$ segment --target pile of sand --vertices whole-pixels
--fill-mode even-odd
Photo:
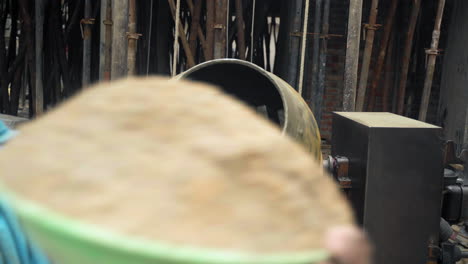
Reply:
[[[69,216],[126,234],[179,244],[213,248],[234,249],[258,252],[275,252],[279,250],[301,251],[320,246],[323,233],[328,226],[352,223],[351,213],[333,182],[301,147],[288,138],[282,136],[276,127],[258,116],[248,108],[209,86],[158,78],[126,80],[92,87],[38,120],[23,126],[21,134],[0,152],[0,167],[2,171],[2,180],[9,187],[24,196]]]

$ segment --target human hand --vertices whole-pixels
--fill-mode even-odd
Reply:
[[[356,227],[336,227],[329,230],[326,235],[324,243],[325,248],[329,251],[333,258],[322,264],[370,264],[372,248],[364,232]]]

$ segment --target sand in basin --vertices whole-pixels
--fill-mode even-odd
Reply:
[[[247,107],[210,86],[180,81],[171,81],[161,78],[131,79],[95,86],[78,95],[43,117],[23,126],[19,135],[0,152],[0,165],[3,183],[22,196],[38,202],[65,215],[125,234],[182,245],[266,253],[280,250],[301,251],[320,247],[324,231],[328,226],[349,224],[353,221],[349,208],[333,182],[301,147],[280,133],[279,129],[260,117]]]

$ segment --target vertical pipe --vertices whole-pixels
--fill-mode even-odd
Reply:
[[[206,48],[205,37],[201,27],[200,28],[200,24],[196,25],[193,24],[194,21],[192,21],[192,28],[194,25],[197,29],[197,32],[196,32],[201,45],[203,49],[203,54],[207,53],[206,52]],[[201,8],[203,0],[200,0],[199,5],[200,3],[200,7],[194,6],[192,0],[187,0],[187,4],[189,8],[189,11],[194,14],[196,12],[196,8],[200,8],[200,16],[201,14]],[[193,51],[192,53],[195,55],[195,54]]]
[[[165,75],[169,75],[171,70],[170,67],[170,44],[167,40],[167,36],[171,35],[170,27],[171,9],[168,2],[159,0],[154,3],[157,3],[157,9],[156,20],[154,24],[155,28],[155,34],[154,43],[155,51],[154,57],[156,69],[155,70],[156,73]]]
[[[184,28],[179,26],[180,22],[180,7],[181,3],[180,0],[176,0],[176,5],[175,12],[171,12],[173,13],[175,29],[174,32],[174,40],[173,51],[172,76],[175,76],[177,73],[177,64],[179,57],[179,30]],[[181,38],[185,39],[185,35],[181,33]]]
[[[362,13],[362,0],[350,0],[349,10],[348,25],[347,46],[346,51],[345,70],[344,83],[343,106],[343,111],[354,111],[355,109],[356,90],[359,56],[359,50],[360,36]]]
[[[385,80],[383,90],[382,103],[384,112],[388,112],[390,108],[389,105],[389,101],[390,90],[393,85],[394,75],[393,71],[392,66],[394,63],[393,54],[395,38],[395,33],[392,33],[392,36],[389,43],[385,62]]]
[[[376,93],[377,87],[380,82],[381,74],[386,56],[387,48],[390,39],[391,31],[393,27],[395,15],[399,0],[392,0],[392,2],[385,22],[383,35],[381,44],[374,73],[373,74],[373,78],[370,89],[369,103],[368,107],[368,111],[373,111]]]
[[[212,60],[213,58],[214,33],[215,9],[214,11],[215,5],[214,0],[206,0],[206,31],[206,52],[205,56],[206,60]]]
[[[319,59],[320,43],[320,39],[322,35],[320,31],[321,16],[322,6],[322,0],[316,0],[314,19],[313,41],[312,60],[312,77],[311,75],[312,80],[311,85],[312,83],[310,90],[311,98],[308,98],[311,103],[312,103],[315,116],[317,117],[317,110],[318,106],[316,105],[317,101],[316,98],[318,94],[318,70],[320,58]]]
[[[428,61],[425,80],[424,85],[420,110],[419,115],[419,121],[425,121],[426,119],[430,96],[432,84],[435,68],[435,64],[438,51],[438,46],[439,42],[441,25],[446,0],[439,0],[439,4],[438,6],[434,29],[432,35],[432,40],[430,49],[426,50],[426,52],[428,55]]]
[[[136,0],[128,0],[129,4],[129,16],[128,31],[127,35],[128,41],[127,64],[127,75],[135,75],[136,71],[135,69],[136,61],[137,45],[137,41],[140,35],[136,33],[137,27]]]
[[[189,44],[191,52],[195,55],[197,50],[197,37],[201,12],[202,4],[202,0],[195,0],[195,4],[194,9],[192,15],[191,26],[189,40]]]
[[[90,19],[91,17],[91,0],[85,0],[84,5],[84,18],[81,24],[83,28],[83,48],[82,83],[82,87],[88,86],[90,82],[91,68],[91,39],[92,35]]]
[[[242,60],[246,60],[245,53],[246,49],[245,44],[245,34],[244,23],[243,12],[242,1],[244,0],[235,0],[236,11],[237,33],[237,45],[239,54],[239,58]]]
[[[43,88],[43,35],[44,31],[43,27],[44,23],[44,1],[35,1],[35,84],[32,90],[33,110],[35,116],[39,116],[43,114],[44,105]]]
[[[118,79],[126,75],[127,69],[127,38],[126,34],[128,26],[128,1],[124,0],[120,0],[118,1],[111,1],[112,3],[113,30],[112,33],[112,55],[111,78],[113,80]]]
[[[326,70],[328,41],[329,27],[330,0],[325,0],[324,5],[323,15],[322,32],[323,37],[322,38],[322,43],[320,49],[320,59],[318,77],[318,82],[317,93],[315,97],[315,103],[316,109],[314,109],[315,113],[314,112],[317,123],[320,127],[321,123],[323,98],[325,87]]]
[[[226,42],[227,42],[226,38],[227,24],[226,26],[227,18],[227,0],[211,0],[215,2],[215,14],[214,37],[214,58],[217,59],[226,57]]]
[[[290,10],[288,15],[290,16],[289,19],[293,21],[291,21],[290,30],[288,33],[289,44],[289,48],[287,51],[289,63],[287,65],[287,76],[286,80],[292,87],[296,88],[298,83],[297,77],[298,61],[299,57],[298,56],[300,49],[300,41],[299,37],[290,34],[296,32],[300,32],[302,23],[301,19],[303,10],[302,5],[302,0],[291,0],[291,4],[289,6]]]
[[[301,53],[300,54],[299,74],[298,83],[298,90],[299,94],[303,94],[304,77],[305,61],[306,54],[307,40],[308,27],[309,19],[309,8],[310,0],[305,0],[304,15],[302,33]]]
[[[99,79],[108,81],[111,79],[112,45],[112,27],[113,29],[112,20],[112,0],[101,0],[101,8],[104,7],[104,10],[101,10],[101,17],[102,21],[101,30],[101,38],[103,33],[105,35],[101,40],[101,56],[103,56],[101,63],[101,67],[102,71]]]
[[[379,0],[372,0],[372,3],[370,13],[369,22],[366,26],[366,38],[364,51],[362,63],[361,68],[361,73],[359,83],[357,99],[356,104],[356,111],[362,112],[364,108],[364,103],[366,95],[370,62],[372,55],[373,45],[374,41],[375,31],[377,29],[376,22],[378,10],[378,6]]]
[[[404,110],[404,106],[406,87],[407,80],[410,60],[412,47],[413,38],[417,20],[419,13],[421,2],[421,0],[414,0],[412,9],[411,14],[410,21],[406,35],[405,47],[402,59],[401,74],[399,86],[398,97],[397,110],[397,114],[402,115]]]
[[[146,68],[146,75],[149,75],[150,62],[151,46],[152,29],[153,19],[153,6],[154,0],[150,0],[150,14],[148,30],[147,35],[147,49]]]
[[[249,47],[250,53],[250,62],[253,62],[254,50],[254,39],[255,33],[254,35],[255,23],[256,3],[256,0],[253,0],[252,7],[252,11],[251,28],[250,45],[250,49]]]
[[[105,45],[106,27],[105,22],[107,18],[106,19],[107,4],[107,0],[101,0],[100,5],[101,3],[100,10],[100,23],[99,21],[100,27],[100,37],[99,43],[100,41],[99,49],[99,56],[100,54],[99,63],[99,80],[104,80],[104,68],[105,62],[104,64],[105,58]]]
[[[174,0],[168,0],[169,6],[170,7],[172,16],[174,21],[177,25],[175,29],[178,33],[174,35],[179,37],[176,39],[180,40],[186,56],[187,64],[189,68],[194,66],[195,64],[195,60],[193,55],[190,49],[189,45],[185,32],[184,27],[180,19],[177,19],[177,14],[181,15],[177,11],[178,8],[180,8],[180,2],[181,1],[177,0],[177,6],[174,2]],[[177,40],[173,43],[176,44],[178,50],[179,44]],[[175,50],[174,53],[175,55]]]

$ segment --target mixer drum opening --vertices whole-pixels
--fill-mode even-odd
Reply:
[[[284,107],[282,98],[273,80],[266,74],[258,69],[244,63],[222,62],[213,61],[198,65],[185,73],[183,78],[210,83],[219,86],[227,93],[237,98],[255,109],[260,114],[264,116],[274,123],[282,127],[284,126]]]

